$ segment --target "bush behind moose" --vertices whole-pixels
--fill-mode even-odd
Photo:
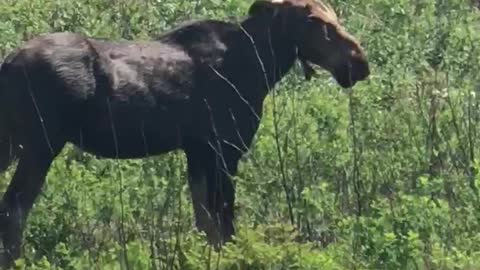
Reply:
[[[71,147],[64,151],[49,173],[47,185],[29,220],[24,248],[25,258],[17,262],[22,269],[92,269],[119,269],[128,265],[129,269],[206,269],[208,265],[214,269],[275,269],[477,269],[480,265],[480,229],[478,157],[480,47],[480,15],[467,0],[435,1],[356,0],[352,1],[330,1],[350,32],[358,36],[366,48],[372,68],[372,76],[369,82],[356,86],[352,97],[343,92],[325,76],[305,83],[300,75],[290,75],[268,100],[263,121],[252,150],[242,161],[237,178],[237,241],[219,256],[206,245],[203,237],[194,231],[185,173],[186,160],[180,153],[150,159],[120,161],[98,160]],[[85,0],[75,1],[3,0],[0,5],[0,54],[5,55],[25,40],[39,33],[66,30],[115,39],[147,39],[192,16],[222,18],[244,14],[252,1],[127,1]],[[10,170],[0,179],[4,188],[11,176]]]

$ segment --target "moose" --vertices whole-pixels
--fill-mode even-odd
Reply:
[[[209,19],[186,23],[150,41],[114,41],[86,37],[75,33],[53,33],[41,35],[28,41],[5,57],[0,72],[0,170],[4,171],[17,159],[19,164],[0,203],[0,230],[5,255],[10,262],[20,257],[22,237],[28,214],[40,192],[52,162],[66,144],[70,143],[82,150],[102,158],[121,159],[141,158],[181,149],[187,157],[188,180],[197,228],[206,233],[208,241],[216,246],[231,240],[234,233],[234,216],[235,186],[230,177],[236,174],[238,161],[251,145],[261,119],[263,103],[268,93],[292,68],[298,59],[308,80],[314,73],[314,65],[322,68],[331,74],[342,88],[349,88],[368,77],[370,72],[365,52],[358,42],[343,28],[331,6],[319,0],[259,0],[250,5],[247,17],[238,22],[227,22]]]

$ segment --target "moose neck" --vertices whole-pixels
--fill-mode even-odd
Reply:
[[[248,18],[241,23],[246,36],[253,39],[252,49],[256,50],[258,60],[263,72],[268,79],[268,85],[266,85],[267,90],[270,90],[278,81],[282,79],[293,66],[297,57],[297,49],[295,44],[287,29],[283,24],[283,20],[277,16],[272,17],[262,16],[254,16]]]

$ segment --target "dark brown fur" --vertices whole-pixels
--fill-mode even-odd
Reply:
[[[342,86],[349,87],[368,76],[369,70],[362,48],[334,21],[326,21],[312,6],[313,1],[297,1],[278,3],[258,1],[250,8],[250,16],[240,24],[209,20],[191,23],[165,34],[155,41],[145,42],[118,42],[97,40],[70,33],[58,33],[43,35],[32,40],[6,58],[0,72],[0,169],[5,169],[16,155],[19,160],[18,168],[2,200],[3,215],[0,224],[4,245],[10,258],[18,258],[20,254],[21,234],[27,215],[40,191],[51,163],[68,141],[84,150],[105,158],[139,158],[164,153],[176,149],[184,149],[188,162],[189,181],[198,228],[205,231],[210,241],[217,244],[229,240],[234,233],[233,219],[234,187],[229,176],[236,174],[238,161],[251,144],[261,118],[264,99],[270,90],[291,68],[299,57],[310,75],[313,71],[309,64],[317,64],[331,72]]]

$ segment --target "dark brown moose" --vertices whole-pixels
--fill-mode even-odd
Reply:
[[[140,158],[180,149],[185,152],[188,162],[189,184],[198,228],[206,233],[209,241],[217,245],[229,240],[234,233],[233,212],[235,189],[230,177],[236,173],[238,161],[251,144],[262,116],[262,107],[265,97],[274,86],[292,67],[297,59],[302,63],[307,78],[313,74],[312,65],[317,65],[331,73],[340,86],[347,88],[368,77],[369,69],[364,52],[359,44],[339,23],[333,10],[323,2],[310,0],[276,0],[272,1],[257,1],[250,7],[248,17],[240,23],[206,20],[191,22],[162,35],[158,40],[144,42],[99,40],[72,33],[55,33],[42,35],[29,41],[6,57],[0,71],[0,168],[3,172],[17,158],[18,167],[1,202],[0,230],[7,259],[10,263],[21,255],[21,240],[25,222],[35,200],[39,194],[52,161],[68,142],[99,157],[119,159]]]

